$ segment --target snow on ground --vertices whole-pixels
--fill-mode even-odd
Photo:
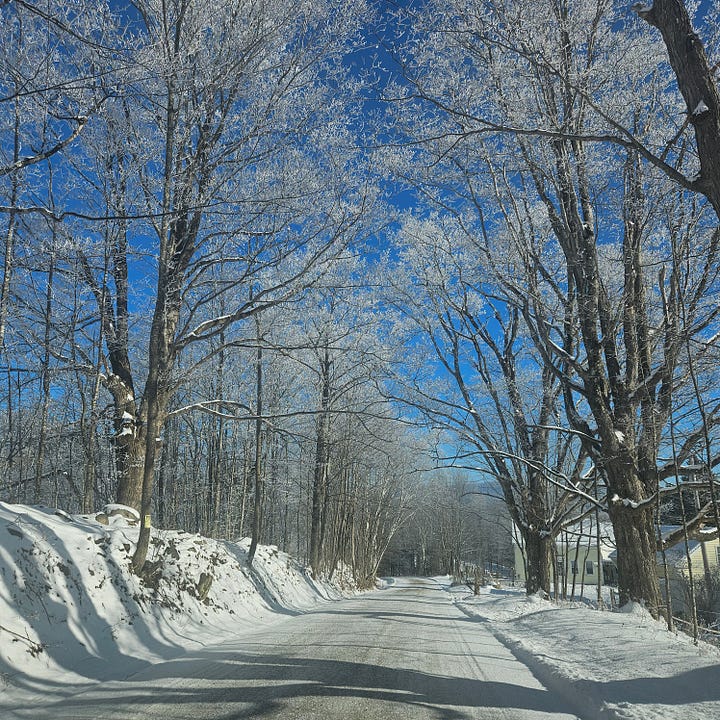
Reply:
[[[315,582],[301,565],[275,547],[258,546],[252,573],[247,566],[247,542],[223,542],[181,532],[154,530],[148,559],[157,564],[157,573],[145,583],[130,572],[129,565],[137,535],[136,516],[111,505],[101,515],[73,516],[58,510],[0,503],[0,710],[33,702],[48,702],[88,684],[112,678],[125,677],[151,663],[182,655],[186,650],[212,644],[311,607],[321,601],[342,597],[338,587]]]
[[[109,678],[124,678],[150,664],[176,657],[200,647],[213,645],[340,597],[345,578],[336,578],[335,585],[317,583],[291,557],[274,547],[259,546],[252,572],[247,566],[247,542],[230,543],[181,532],[154,531],[149,560],[157,565],[155,575],[143,582],[128,570],[137,532],[137,515],[114,506],[95,516],[71,516],[61,511],[0,503],[0,717],[15,709],[50,703]],[[696,720],[720,717],[720,649],[702,643],[696,647],[687,635],[670,633],[637,605],[624,612],[596,611],[583,602],[556,604],[515,591],[484,587],[476,598],[466,587],[451,588],[447,579],[441,581],[458,607],[468,616],[486,624],[491,631],[551,691],[587,708],[586,719],[621,720]],[[383,579],[379,588],[393,586],[393,579]]]
[[[685,634],[668,632],[665,624],[655,620],[641,606],[632,604],[615,612],[596,610],[581,602],[555,604],[536,596],[527,596],[521,591],[484,587],[476,597],[464,586],[448,588],[457,606],[466,614],[488,624],[495,635],[553,692],[574,695],[575,701],[588,708],[588,716],[612,720],[706,720],[720,717],[720,649],[702,642],[695,646],[691,638]]]

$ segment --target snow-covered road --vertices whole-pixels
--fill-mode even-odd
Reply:
[[[548,691],[525,666],[493,635],[486,623],[471,620],[454,605],[447,591],[431,580],[403,580],[387,590],[325,605],[317,612],[288,617],[266,629],[172,661],[155,665],[122,681],[109,682],[56,704],[19,713],[18,717],[38,720],[165,718],[194,720],[266,717],[271,718],[366,720],[394,718],[460,720],[465,718],[559,720],[581,717],[563,696]]]

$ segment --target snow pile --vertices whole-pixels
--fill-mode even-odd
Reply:
[[[338,599],[342,596],[340,590],[344,593],[352,590],[352,580],[349,572],[343,568],[334,576],[332,585],[314,580],[307,569],[301,567],[291,556],[281,551],[275,546],[258,546],[255,559],[253,576],[261,593],[278,606],[289,611],[302,611],[317,605],[321,600]],[[246,554],[251,541],[246,538],[236,544],[226,543],[229,547],[239,548],[242,553]]]
[[[552,603],[537,596],[526,597],[521,591],[484,588],[479,596],[469,594],[466,587],[450,588],[455,603],[466,615],[486,621],[495,635],[554,693],[567,696],[588,709],[587,716],[613,720],[703,720],[720,717],[720,650],[702,642],[697,646],[683,633],[670,633],[662,622],[654,620],[644,608],[633,603],[618,612],[598,611],[582,603]]]
[[[137,516],[128,508],[109,507],[96,516],[72,516],[57,510],[0,503],[0,711],[6,702],[19,703],[25,695],[62,693],[65,688],[126,676],[148,664],[178,656],[190,648],[206,645],[317,604],[322,599],[340,598],[339,589],[314,581],[298,563],[277,548],[258,546],[252,572],[247,566],[247,544],[218,541],[182,532],[153,531],[149,556],[153,572],[143,581],[131,573],[129,566],[137,535]]]

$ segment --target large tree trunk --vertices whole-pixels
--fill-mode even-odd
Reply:
[[[199,223],[199,215],[195,213],[190,223],[184,213],[171,222],[167,234],[167,240],[163,243],[158,274],[157,297],[150,334],[148,358],[149,371],[145,386],[140,417],[145,421],[137,432],[141,437],[144,433],[144,453],[142,459],[142,489],[140,506],[141,524],[137,545],[132,561],[132,569],[139,574],[143,571],[150,544],[152,503],[157,450],[161,442],[161,435],[167,415],[167,409],[171,395],[170,379],[175,357],[174,341],[180,313],[180,290],[183,273],[191,254]],[[139,442],[137,450],[142,448],[143,444]]]
[[[633,508],[622,503],[610,503],[609,514],[612,522],[616,543],[620,605],[633,601],[643,604],[654,616],[658,616],[661,603],[657,572],[656,555],[657,542],[655,537],[654,518],[654,508],[650,504],[641,508]]]
[[[145,434],[144,459],[142,477],[142,490],[140,506],[141,519],[139,536],[135,552],[132,561],[132,568],[136,574],[140,574],[144,568],[149,548],[151,532],[151,516],[156,456],[156,452],[165,418],[165,410],[168,398],[166,393],[159,391],[156,382],[148,380],[146,391],[148,410],[148,416]]]
[[[523,540],[525,544],[526,560],[526,591],[529,596],[543,590],[549,597],[551,587],[554,537],[525,529],[523,533]]]
[[[128,423],[124,429],[121,423],[119,433],[115,436],[113,442],[115,453],[115,465],[117,476],[117,484],[116,499],[119,504],[125,505],[139,510],[141,504],[145,446],[145,425],[130,428]]]
[[[642,448],[638,448],[636,453],[624,453],[621,444],[606,440],[610,456],[615,458],[605,464],[604,473],[607,479],[608,497],[608,512],[613,528],[616,544],[620,605],[633,601],[644,605],[654,616],[658,616],[661,600],[658,580],[654,493],[656,488],[654,473],[655,455],[642,461]],[[636,468],[646,466],[645,473],[639,472]]]
[[[142,486],[140,508],[141,522],[137,546],[132,561],[132,568],[137,574],[141,573],[146,561],[150,542],[152,505],[157,451],[161,443],[161,434],[165,422],[170,395],[169,380],[170,369],[173,359],[171,343],[176,325],[172,314],[167,312],[164,300],[168,297],[165,292],[159,292],[159,306],[156,311],[151,332],[149,360],[150,368],[144,394],[143,405],[146,410],[146,420],[139,433],[145,444],[137,443],[138,452],[142,451]]]

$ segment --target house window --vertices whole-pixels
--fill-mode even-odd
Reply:
[[[716,560],[718,565],[720,565],[720,545],[715,548],[716,552]]]
[[[572,560],[571,563],[571,571],[573,575],[577,575],[578,573],[578,565],[576,560]]]
[[[593,575],[594,573],[594,564],[592,560],[586,560],[585,567],[585,571],[586,575]]]

